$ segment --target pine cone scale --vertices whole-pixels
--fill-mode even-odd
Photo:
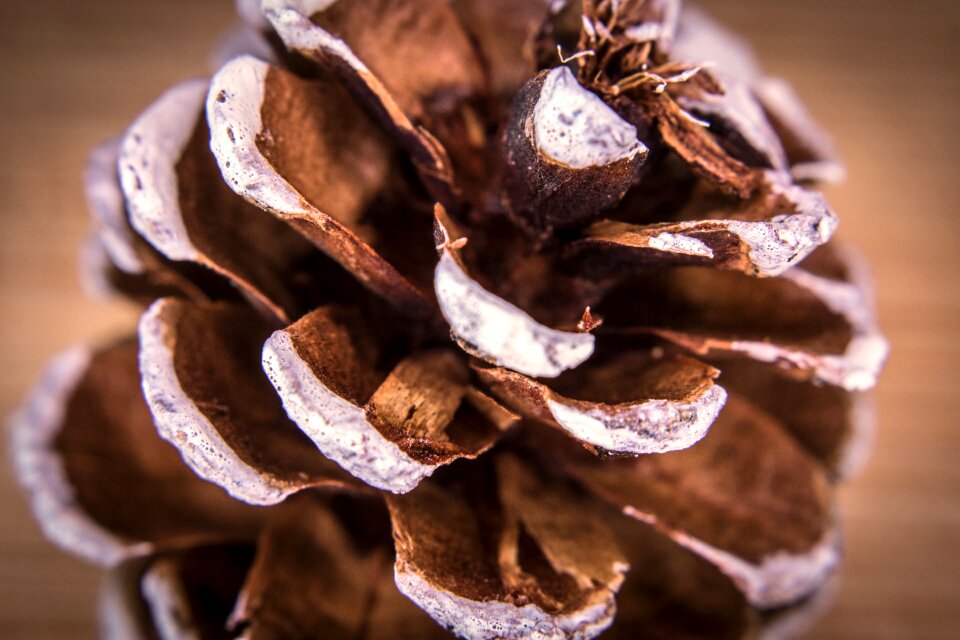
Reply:
[[[109,566],[127,557],[145,555],[157,550],[188,547],[206,540],[254,539],[267,513],[229,498],[220,488],[197,477],[159,436],[141,392],[137,365],[138,347],[135,340],[125,340],[95,351],[79,348],[65,353],[49,365],[44,383],[13,422],[12,431],[18,474],[31,496],[32,507],[49,537],[60,546],[92,562]],[[152,506],[146,513],[140,509],[145,503]]]
[[[411,315],[422,316],[433,311],[431,299],[387,262],[349,226],[349,219],[356,216],[355,209],[370,198],[382,184],[382,170],[365,169],[362,155],[341,153],[353,142],[342,139],[342,132],[332,127],[313,129],[289,136],[267,135],[263,119],[266,82],[273,72],[267,64],[249,57],[239,57],[227,64],[213,79],[207,105],[212,132],[211,147],[229,185],[241,196],[286,222],[371,289]],[[348,185],[356,185],[360,189],[346,201],[336,197],[336,192],[301,175],[294,151],[288,148],[298,142],[298,135],[319,134],[311,143],[316,154],[320,149],[333,165],[343,162],[338,181],[334,175],[328,178],[340,189],[349,189]],[[295,188],[291,182],[304,184],[332,207],[330,214]],[[270,116],[274,129],[279,132],[292,125],[279,112]],[[280,174],[280,169],[298,167],[293,177]],[[306,81],[288,79],[290,86],[306,87]],[[271,163],[270,157],[282,159],[278,167]]]

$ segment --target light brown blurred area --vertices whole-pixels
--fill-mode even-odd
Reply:
[[[709,0],[701,3],[753,42],[770,72],[789,78],[836,139],[848,162],[849,179],[829,194],[841,218],[841,237],[859,243],[874,265],[882,325],[893,345],[892,355],[876,395],[880,428],[875,453],[864,474],[842,490],[841,503],[846,520],[847,560],[837,604],[806,637],[812,638],[943,639],[960,637],[960,390],[956,381],[960,362],[960,222],[960,4],[956,0],[905,2],[898,0],[810,0],[790,3],[759,0]],[[76,276],[77,250],[87,229],[80,175],[88,149],[117,132],[170,83],[207,72],[207,51],[233,19],[230,0],[0,0],[0,312],[0,414],[6,416],[15,408],[52,354],[75,342],[100,340],[134,328],[135,312],[129,305],[86,299]],[[0,638],[95,638],[96,591],[101,572],[61,553],[44,540],[29,515],[4,456],[0,474]]]

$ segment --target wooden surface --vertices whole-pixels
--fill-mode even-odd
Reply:
[[[837,606],[809,633],[809,638],[943,639],[960,637],[960,399],[956,377],[960,362],[960,251],[960,171],[960,3],[887,0],[809,0],[800,3],[736,0],[704,2],[754,42],[770,71],[789,77],[838,140],[849,164],[849,182],[829,193],[842,221],[840,235],[861,244],[875,266],[882,324],[894,348],[877,394],[880,430],[875,454],[865,473],[842,492],[848,556]],[[161,90],[178,79],[206,72],[207,49],[232,18],[229,0],[141,2],[137,0],[1,0],[0,5],[0,51],[3,64],[0,121],[0,414],[8,414],[33,382],[48,356],[76,341],[100,339],[134,327],[134,312],[123,304],[95,302],[84,297],[75,275],[76,251],[87,228],[79,178],[87,149],[106,137],[117,133]],[[0,638],[94,638],[97,571],[62,554],[43,540],[29,516],[3,457],[0,484]]]

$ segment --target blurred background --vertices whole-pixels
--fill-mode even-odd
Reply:
[[[960,97],[960,1],[814,0],[790,3],[759,0],[702,0],[701,4],[752,42],[769,72],[789,78],[837,141],[848,163],[849,181],[828,193],[841,218],[840,236],[861,245],[875,267],[881,323],[894,349],[876,394],[880,429],[874,456],[863,474],[841,492],[846,521],[847,559],[838,602],[806,638],[943,639],[960,637],[960,390],[955,379],[960,361]],[[0,267],[0,417],[10,414],[51,355],[76,341],[99,341],[135,327],[135,310],[121,303],[87,300],[76,277],[77,250],[87,229],[80,174],[89,148],[120,131],[167,86],[186,77],[208,73],[208,50],[234,18],[231,0],[0,0]],[[0,637],[8,639],[95,638],[95,608],[99,571],[61,553],[44,540],[31,519],[5,457],[0,464]]]

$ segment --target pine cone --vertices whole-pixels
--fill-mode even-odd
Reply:
[[[247,25],[224,41],[216,75],[175,85],[146,110],[122,137],[93,152],[86,179],[95,228],[85,252],[88,281],[148,305],[135,335],[98,348],[79,347],[56,358],[14,424],[16,466],[44,531],[56,544],[112,570],[103,598],[104,632],[113,638],[432,638],[453,634],[467,638],[784,637],[824,603],[841,554],[833,484],[853,472],[869,438],[863,391],[873,386],[887,351],[874,320],[868,277],[851,250],[828,243],[838,220],[814,185],[843,174],[831,144],[783,82],[763,75],[748,49],[699,10],[672,0],[264,0],[238,3]]]

